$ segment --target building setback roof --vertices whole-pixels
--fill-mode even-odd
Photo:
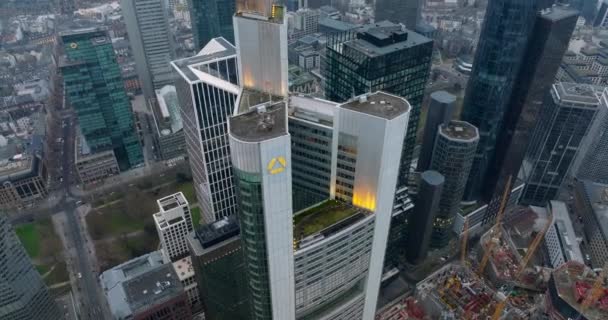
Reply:
[[[379,91],[375,93],[362,95],[339,106],[346,109],[360,112],[390,120],[410,111],[410,105],[405,99]]]
[[[287,113],[285,101],[270,103],[258,105],[254,110],[230,118],[229,121],[230,134],[235,138],[242,141],[251,142],[260,142],[288,134],[286,121]]]

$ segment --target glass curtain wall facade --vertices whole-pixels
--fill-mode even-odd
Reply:
[[[262,190],[262,179],[261,175],[246,172],[234,169],[239,202],[239,218],[241,229],[241,235],[243,250],[245,256],[245,260],[251,298],[251,304],[253,319],[272,319],[272,312],[267,255],[264,208]]]
[[[538,123],[531,141],[522,169],[522,174],[527,177],[526,184],[520,202],[526,205],[544,206],[549,201],[555,199],[557,193],[569,171],[579,150],[584,138],[589,131],[599,106],[599,101],[596,95],[596,89],[588,85],[582,85],[567,83],[560,83],[553,85],[551,93],[546,99],[539,117],[542,121]]]
[[[431,246],[439,248],[447,245],[453,232],[453,228],[454,220],[460,205],[472,164],[479,137],[478,131],[475,127],[468,123],[460,121],[450,121],[448,124],[439,126],[431,162],[430,169],[438,172],[444,176],[445,180],[439,203],[439,210],[433,224],[433,232],[431,240]]]
[[[234,214],[237,210],[236,195],[233,184],[232,168],[230,157],[227,122],[228,116],[233,112],[239,91],[235,48],[223,39],[219,38],[212,41],[209,46],[215,48],[222,46],[225,50],[204,50],[196,56],[172,62],[174,68],[179,75],[175,83],[181,112],[184,133],[197,197],[205,222],[209,223]]]
[[[61,59],[60,65],[64,80],[65,93],[69,103],[76,111],[81,131],[85,138],[87,144],[93,153],[102,151],[113,150],[121,170],[126,170],[142,164],[144,160],[142,150],[135,127],[130,102],[125,90],[119,66],[116,60],[111,40],[106,31],[101,29],[97,29],[93,31],[87,30],[65,33],[60,36],[64,55]]]
[[[565,6],[555,6],[537,14],[533,31],[526,49],[526,62],[520,70],[505,116],[503,127],[497,140],[497,149],[486,176],[484,188],[485,197],[489,203],[488,210],[484,219],[485,223],[492,223],[497,214],[501,196],[508,187],[508,181],[517,177],[520,170],[535,127],[538,122],[541,109],[545,97],[549,93],[559,67],[569,44],[570,39],[578,18],[578,12]]]
[[[333,129],[319,124],[314,124],[309,121],[295,119],[291,116],[289,122],[289,131],[291,136],[292,148],[292,157],[293,169],[292,174],[293,184],[292,188],[293,198],[293,210],[296,212],[316,204],[330,197],[331,171],[331,153]]]
[[[7,320],[36,320],[61,319],[61,314],[50,295],[41,277],[32,264],[23,247],[14,232],[10,222],[3,211],[0,215],[0,261],[0,282],[1,286],[0,295],[0,319]]]
[[[529,36],[534,24],[536,13],[542,1],[538,0],[495,0],[489,1],[485,16],[484,23],[476,52],[472,73],[467,86],[463,107],[462,120],[467,121],[479,129],[480,139],[470,176],[468,180],[465,195],[465,200],[479,200],[490,164],[496,152],[498,135],[503,129],[503,119],[507,109],[510,97],[520,66],[525,59],[524,55]]]
[[[212,39],[218,37],[223,37],[234,45],[235,39],[234,39],[233,16],[236,11],[236,0],[188,0],[188,6],[190,14],[194,44],[196,50],[200,50]]]
[[[412,107],[408,129],[405,139],[397,185],[399,189],[407,184],[413,150],[415,146],[421,107],[424,94],[424,90],[428,77],[432,54],[433,42],[429,39],[410,31],[402,31],[400,26],[389,23],[383,23],[377,28],[373,25],[364,27],[362,31],[338,34],[329,39],[326,54],[326,63],[323,71],[326,78],[326,98],[331,101],[343,102],[355,96],[370,92],[383,91],[403,97],[409,102]],[[369,34],[366,30],[382,33],[388,36],[385,42]]]

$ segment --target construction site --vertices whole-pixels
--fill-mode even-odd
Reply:
[[[555,222],[554,208],[548,204],[546,208],[529,206],[514,207],[505,217],[505,205],[507,198],[506,191],[502,198],[495,222],[477,243],[472,243],[469,249],[468,220],[464,222],[463,232],[460,238],[460,259],[446,264],[417,283],[413,292],[399,297],[384,306],[377,316],[377,320],[437,319],[448,320],[497,320],[501,319],[600,320],[608,319],[608,287],[606,283],[607,264],[603,269],[593,270],[582,263],[572,260],[552,269],[544,243],[547,232]]]
[[[453,263],[445,266],[419,283],[416,288],[416,297],[422,305],[431,319],[493,319],[494,314],[501,308],[501,303],[507,298],[502,294],[497,292],[490,287],[469,268],[458,263]],[[508,307],[495,319],[525,319]]]
[[[551,222],[549,215],[545,208],[533,207],[520,207],[508,223],[496,226],[487,232],[481,237],[480,242],[483,254],[488,256],[488,263],[480,269],[488,279],[496,286],[512,286],[538,292],[544,292],[552,270],[543,267],[542,258],[536,247],[530,246],[530,239],[540,245]]]
[[[583,264],[576,262],[570,261],[555,269],[550,280],[546,295],[546,311],[550,319],[555,320],[566,320],[570,319],[583,320],[601,320],[608,319],[608,286],[606,286],[605,269],[598,274]]]

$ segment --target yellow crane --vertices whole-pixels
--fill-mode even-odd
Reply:
[[[463,233],[461,241],[461,265],[465,265],[467,247],[468,237],[469,221],[468,217],[465,217],[465,219],[463,229]]]
[[[482,274],[484,269],[488,262],[492,251],[493,251],[496,244],[491,238],[500,238],[501,233],[500,226],[504,213],[507,201],[510,191],[512,177],[509,176],[505,187],[503,193],[498,214],[496,220],[495,224],[492,228],[492,233],[490,236],[490,241],[487,249],[482,259],[478,269],[478,273]]]
[[[603,287],[606,276],[608,272],[608,262],[606,262],[603,267],[600,273],[596,279],[593,286],[589,291],[586,297],[581,304],[579,317],[576,319],[580,319],[583,317],[583,313],[594,303],[598,300],[603,292]]]
[[[536,236],[530,246],[521,262],[515,275],[514,281],[519,281],[520,278],[524,270],[534,254],[540,244],[544,238],[544,236],[552,224],[553,212],[548,216],[548,221],[540,232]],[[498,320],[500,317],[510,297],[511,292],[514,286],[512,284],[509,289],[510,290],[506,290],[507,294],[506,298],[498,304],[492,317],[492,320]]]

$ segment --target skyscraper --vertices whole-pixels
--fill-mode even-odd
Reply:
[[[291,185],[290,142],[286,119],[286,106],[284,102],[278,102],[270,106],[262,105],[256,110],[230,118],[230,146],[237,189],[239,193],[239,217],[244,258],[246,265],[252,308],[252,319],[295,319],[293,239]]]
[[[488,169],[496,152],[498,136],[503,129],[504,124],[503,119],[508,107],[512,89],[515,83],[520,66],[525,61],[525,66],[530,66],[530,59],[525,56],[525,49],[534,24],[536,13],[541,6],[542,0],[494,0],[488,2],[483,26],[475,56],[473,70],[467,86],[463,107],[462,119],[470,123],[479,129],[480,139],[471,174],[468,180],[464,199],[471,200],[478,200],[487,179]]]
[[[588,133],[581,144],[579,154],[576,158],[572,170],[577,179],[582,180],[589,180],[597,183],[608,184],[608,166],[606,166],[606,159],[608,159],[608,91],[604,90],[600,98],[600,104],[598,107],[598,111]]]
[[[147,99],[151,99],[155,98],[155,90],[160,89],[164,86],[173,84],[172,71],[170,63],[174,56],[166,13],[163,0],[121,0],[121,7],[123,14],[129,37],[129,41],[135,59],[137,70],[144,95]]]
[[[430,66],[433,44],[431,40],[409,30],[403,30],[402,26],[384,21],[379,23],[366,25],[352,33],[339,34],[329,40],[326,52],[326,66],[323,71],[326,78],[326,96],[330,101],[343,102],[357,95],[380,90],[406,98],[412,108],[407,135],[404,145],[398,181],[398,190],[407,185],[407,181],[410,168],[411,158],[415,145],[421,106]]]
[[[534,27],[525,52],[526,62],[521,68],[514,86],[509,104],[505,115],[503,127],[497,139],[497,146],[495,154],[487,172],[484,191],[489,204],[485,222],[492,222],[497,212],[498,204],[510,177],[515,178],[518,174],[534,129],[539,120],[538,116],[545,97],[549,92],[564,54],[567,50],[570,39],[578,18],[578,12],[567,7],[555,6],[537,13]]]
[[[545,206],[549,200],[554,200],[577,155],[598,111],[601,107],[599,98],[601,94],[596,87],[590,85],[559,82],[553,85],[550,94],[546,96],[539,117],[542,121],[537,124],[522,166],[520,175],[526,177],[525,186],[520,202],[527,205]]]
[[[411,263],[417,263],[423,260],[427,256],[431,238],[434,220],[439,208],[439,203],[445,182],[445,178],[439,172],[432,170],[421,173],[420,191],[415,202],[414,212],[411,217],[411,221],[408,226],[409,228],[408,249],[406,253],[407,260]]]
[[[233,22],[232,18],[236,11],[236,0],[188,0],[188,5],[192,27],[194,44],[196,50],[200,50],[210,41],[214,38],[221,37],[233,44],[234,40]]]
[[[294,204],[301,204],[301,200],[307,200],[298,212],[294,210],[294,223],[296,318],[316,317],[320,318],[361,319],[377,295],[376,286],[380,281],[384,251],[387,245],[387,222],[393,213],[394,199],[379,191],[394,185],[395,176],[385,177],[384,173],[398,170],[400,154],[394,151],[402,147],[402,136],[406,130],[410,107],[404,99],[381,92],[359,96],[343,104],[315,98],[299,96],[289,96],[289,124],[292,141],[292,178],[294,188]],[[295,198],[309,187],[308,197]]]
[[[236,213],[236,195],[234,190],[228,139],[227,118],[234,110],[237,97],[240,91],[237,67],[235,47],[222,38],[216,38],[211,41],[195,56],[171,62],[178,75],[176,82],[176,89],[179,102],[184,133],[198,202],[201,208],[202,216],[207,224]]]
[[[141,165],[143,161],[143,155],[134,124],[130,101],[126,94],[121,76],[119,65],[116,61],[110,37],[104,29],[96,28],[60,33],[62,55],[59,63],[63,77],[67,102],[73,107],[76,112],[81,131],[85,139],[86,144],[92,153],[113,150],[121,170],[125,170]]]
[[[453,120],[438,127],[430,167],[431,170],[435,170],[445,177],[445,181],[439,203],[439,209],[434,220],[431,244],[434,247],[442,247],[448,244],[452,231],[455,216],[460,207],[460,203],[465,190],[466,182],[469,175],[477,145],[479,138],[479,134],[477,128],[466,122]]]
[[[61,319],[61,314],[50,295],[41,277],[31,263],[24,249],[12,228],[11,223],[3,212],[0,216],[0,253],[0,282],[2,285],[2,289],[0,297],[0,318],[4,320],[36,320]]]
[[[328,100],[340,102],[345,101],[357,95],[380,90],[403,97],[407,100],[411,107],[409,123],[402,150],[395,197],[393,220],[391,224],[388,263],[397,262],[403,251],[407,229],[408,216],[412,206],[407,187],[412,157],[416,141],[420,112],[431,61],[433,42],[429,39],[409,30],[405,30],[399,25],[384,21],[364,26],[354,32],[337,34],[328,41],[325,66],[322,71],[326,79],[325,93]]]
[[[414,30],[420,18],[421,12],[421,0],[377,0],[375,3],[375,21],[379,21],[388,20],[395,23],[402,23],[409,29]]]
[[[424,130],[423,142],[420,148],[420,153],[417,165],[417,171],[424,172],[430,168],[431,160],[436,137],[438,131],[438,127],[443,124],[447,124],[451,120],[456,100],[455,96],[445,91],[436,91],[431,94],[427,114]]]

